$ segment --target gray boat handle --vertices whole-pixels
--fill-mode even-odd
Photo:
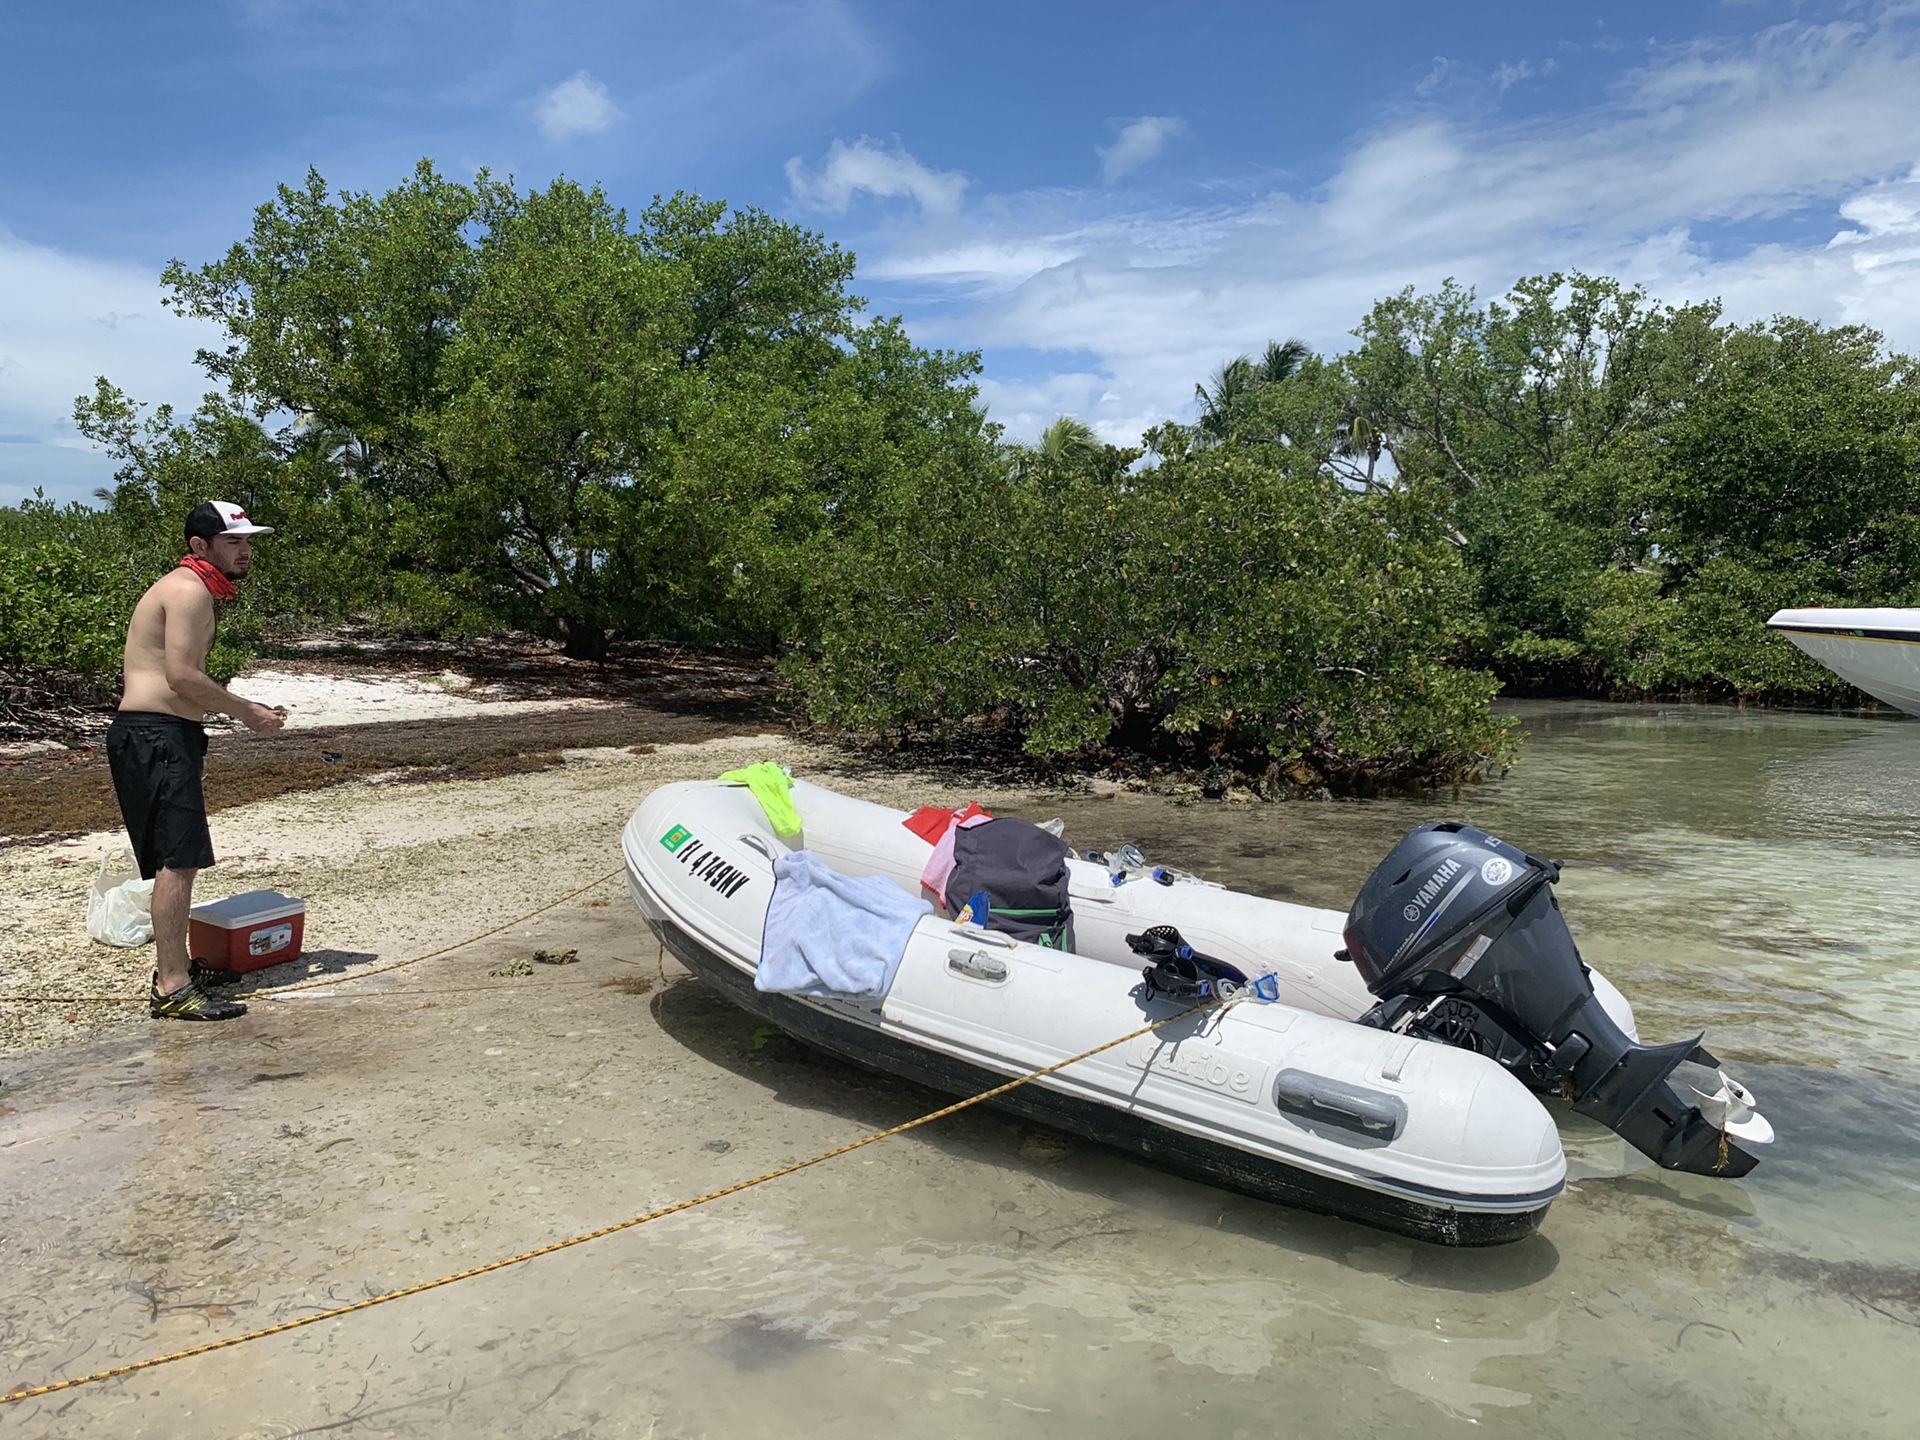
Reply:
[[[1009,979],[1009,970],[1006,962],[976,950],[950,949],[948,953],[948,968],[954,973],[990,983],[1000,983]]]
[[[1293,1069],[1282,1070],[1275,1082],[1275,1102],[1280,1108],[1368,1134],[1391,1138],[1397,1134],[1406,1117],[1406,1104],[1398,1097],[1309,1072]]]

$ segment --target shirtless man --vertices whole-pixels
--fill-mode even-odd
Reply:
[[[205,667],[216,629],[215,600],[231,600],[250,569],[252,537],[273,531],[251,523],[241,508],[223,501],[196,506],[185,521],[188,553],[177,568],[148,588],[133,610],[124,647],[122,700],[105,742],[114,785],[142,876],[155,880],[151,906],[158,962],[148,997],[153,1017],[202,1021],[232,1019],[245,1013],[245,1005],[207,992],[204,978],[190,971],[186,944],[192,888],[197,871],[214,863],[202,787],[202,768],[207,742],[202,720],[207,713],[230,714],[260,736],[278,732],[285,718],[280,711],[239,698],[209,677]]]

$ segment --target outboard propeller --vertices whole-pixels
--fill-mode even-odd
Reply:
[[[1657,1046],[1641,1045],[1620,1030],[1598,998],[1551,890],[1561,868],[1461,822],[1416,826],[1364,884],[1345,925],[1346,954],[1379,1001],[1361,1022],[1472,1049],[1492,1057],[1539,1092],[1571,1097],[1574,1108],[1597,1119],[1666,1168],[1735,1178],[1759,1163],[1740,1143],[1767,1144],[1774,1134],[1744,1089],[1721,1073],[1704,1089],[1673,1073],[1685,1062],[1719,1069],[1719,1062],[1694,1039]]]

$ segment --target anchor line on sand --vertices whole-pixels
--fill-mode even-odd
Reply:
[[[817,1166],[879,1142],[909,1132],[991,1100],[1024,1085],[1057,1073],[1076,1063],[1165,1028],[1211,1007],[1230,1008],[1242,996],[1211,996],[1186,1009],[1116,1037],[1097,1046],[901,1124],[735,1184],[493,1262],[266,1327],[89,1374],[17,1389],[0,1396],[2,1406],[144,1371],[351,1314],[517,1265],[646,1224]]]

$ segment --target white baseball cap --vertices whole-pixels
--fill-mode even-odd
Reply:
[[[254,536],[274,533],[273,528],[252,523],[243,509],[237,505],[223,501],[208,501],[198,506],[186,517],[185,528],[188,538],[196,537],[211,539],[222,534]]]

